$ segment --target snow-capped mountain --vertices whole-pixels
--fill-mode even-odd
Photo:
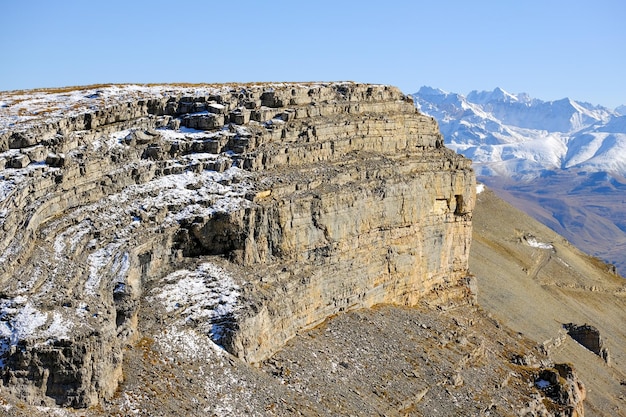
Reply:
[[[500,88],[489,91],[472,91],[466,96],[423,86],[413,97],[418,108],[437,119],[448,146],[474,160],[478,175],[523,178],[535,177],[546,171],[576,168],[591,171],[607,171],[626,175],[626,115],[626,105],[614,110],[566,98],[554,101],[544,101],[532,98],[526,94],[511,94]]]

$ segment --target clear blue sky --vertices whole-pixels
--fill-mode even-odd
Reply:
[[[199,0],[186,2],[115,0],[56,1],[0,0],[0,90],[106,83],[287,81],[348,80],[396,85],[408,94],[426,85],[464,94],[474,89],[490,90],[498,86],[513,93],[526,92],[534,97],[550,100],[566,97],[612,107],[626,103],[626,2],[622,0],[430,1],[405,0],[367,1],[316,0],[232,1]]]

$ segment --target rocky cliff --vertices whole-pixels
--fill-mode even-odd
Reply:
[[[3,178],[0,190],[0,353],[3,390],[28,402],[84,407],[112,397],[125,375],[123,364],[129,348],[145,341],[141,332],[141,312],[148,311],[169,337],[189,330],[199,334],[247,363],[257,363],[269,357],[303,329],[312,328],[337,313],[382,304],[409,306],[424,302],[444,308],[474,301],[468,267],[475,180],[469,161],[445,148],[435,120],[417,112],[411,100],[393,87],[350,83],[222,86],[104,86],[100,88],[1,93],[0,172]]]

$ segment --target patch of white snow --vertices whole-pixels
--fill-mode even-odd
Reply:
[[[536,381],[535,384],[538,388],[543,389],[550,387],[550,385],[551,385],[549,381],[541,379],[540,379]]]
[[[189,324],[198,327],[215,342],[219,344],[220,340],[223,336],[224,329],[223,325],[231,320],[238,307],[237,302],[239,294],[239,287],[225,270],[211,263],[203,263],[195,271],[183,270],[177,271],[168,275],[161,280],[162,284],[154,290],[154,295],[151,300],[161,302],[167,312],[172,313],[181,317],[181,325]]]
[[[33,339],[48,339],[43,342],[48,343],[53,340],[68,339],[69,331],[73,328],[73,323],[63,318],[62,314],[58,312],[46,313],[39,310],[24,296],[19,296],[12,299],[4,300],[0,302],[0,358],[4,355],[21,340],[32,338]],[[0,359],[0,367],[4,366],[3,360]]]
[[[528,245],[535,248],[544,249],[552,249],[555,247],[551,244],[537,241],[535,237],[526,237],[525,240]]]

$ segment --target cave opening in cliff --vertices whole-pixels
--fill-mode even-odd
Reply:
[[[458,194],[454,196],[456,200],[456,205],[454,213],[456,215],[463,215],[464,213],[464,202],[463,195]]]

